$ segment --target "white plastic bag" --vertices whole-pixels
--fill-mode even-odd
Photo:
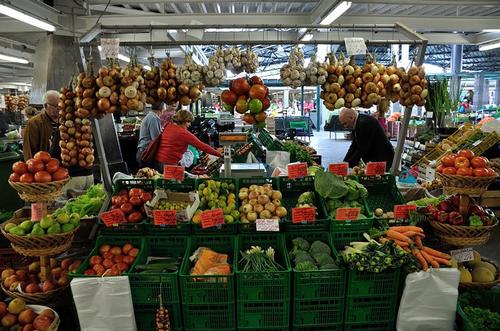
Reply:
[[[427,272],[422,271],[410,274],[406,277],[406,285],[401,300],[397,322],[397,331],[453,331],[456,312],[460,274],[458,270],[453,268],[444,268],[442,269],[431,269]]]
[[[74,278],[71,282],[71,288],[80,324],[81,331],[137,331],[129,281],[127,276],[118,276],[114,277],[100,277]]]

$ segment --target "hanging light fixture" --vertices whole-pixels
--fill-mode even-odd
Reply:
[[[0,4],[0,13],[13,18],[20,21],[31,25],[44,30],[51,32],[55,31],[55,27],[51,24],[47,23],[47,22],[26,14],[25,14],[20,11],[10,7]]]

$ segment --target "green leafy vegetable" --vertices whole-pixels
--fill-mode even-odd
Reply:
[[[467,306],[463,309],[465,314],[475,330],[488,331],[500,330],[500,314],[499,314],[488,309]]]
[[[345,196],[348,192],[348,188],[340,176],[330,173],[320,169],[316,174],[314,183],[316,191],[323,198],[337,199]]]

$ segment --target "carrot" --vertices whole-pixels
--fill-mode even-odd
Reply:
[[[393,226],[395,227],[391,227],[390,229],[395,231],[405,233],[403,232],[412,231],[419,232],[423,233],[424,232],[422,228],[414,226]]]
[[[420,237],[425,238],[425,234],[416,232],[414,231],[407,231],[403,233],[405,235],[411,238],[414,237]]]
[[[402,241],[398,240],[393,240],[398,246],[403,247],[408,247],[409,245],[409,243],[407,242]]]
[[[428,270],[428,264],[427,262],[418,249],[415,248],[411,250],[413,254],[417,259],[421,265],[423,270],[426,271]]]
[[[451,262],[450,261],[439,257],[433,256],[433,259],[439,263],[444,265],[451,266]]]
[[[443,253],[428,247],[425,246],[421,249],[426,252],[428,252],[427,253],[444,259],[449,260],[451,259],[451,256],[447,254]]]
[[[433,261],[435,261],[433,257],[425,252],[426,251],[420,251],[420,252],[424,258],[425,258],[427,262],[432,264]]]
[[[415,241],[417,248],[422,249],[423,246],[421,237],[420,236],[416,236],[415,239]]]
[[[437,261],[433,260],[432,260],[431,264],[433,268],[440,268],[439,263]]]
[[[413,243],[413,242],[410,238],[399,232],[390,229],[388,230],[387,230],[386,234],[390,239],[394,239],[407,242],[408,243]]]

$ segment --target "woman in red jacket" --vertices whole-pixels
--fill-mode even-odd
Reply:
[[[189,144],[200,150],[215,156],[220,157],[220,153],[208,145],[202,142],[188,130],[189,127],[194,119],[192,113],[186,110],[179,110],[172,118],[173,123],[167,124],[162,134],[160,146],[159,147],[155,158],[158,164],[159,171],[163,171],[163,165],[178,165]]]

